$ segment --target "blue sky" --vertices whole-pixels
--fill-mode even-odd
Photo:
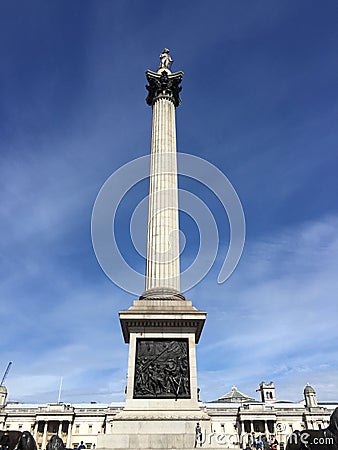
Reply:
[[[105,180],[123,164],[149,153],[151,110],[145,103],[145,69],[157,69],[159,53],[168,46],[175,61],[172,70],[184,70],[182,104],[177,111],[178,150],[209,160],[229,178],[242,201],[248,232],[242,259],[229,281],[217,285],[217,276],[227,249],[229,226],[217,200],[208,190],[182,177],[180,187],[190,189],[208,204],[220,229],[219,254],[209,274],[185,295],[199,308],[209,313],[198,349],[198,374],[202,400],[213,400],[231,389],[233,384],[249,395],[258,397],[255,391],[260,381],[275,381],[278,399],[300,400],[306,382],[313,384],[320,400],[338,400],[337,296],[338,288],[337,120],[338,116],[338,7],[337,2],[248,0],[179,2],[86,0],[31,1],[2,1],[0,7],[1,66],[0,77],[1,175],[1,327],[0,370],[4,371],[9,360],[14,362],[6,382],[11,401],[57,401],[60,376],[63,380],[62,401],[123,401],[128,348],[122,341],[117,312],[130,306],[134,297],[115,286],[102,272],[91,245],[90,222],[94,201]],[[146,181],[134,189],[119,212],[121,234],[119,243],[129,264],[144,272],[144,260],[134,251],[122,225],[127,223],[133,200],[137,204],[147,192]],[[182,230],[188,237],[181,264],[187,267],[197,249],[196,227],[182,214]]]

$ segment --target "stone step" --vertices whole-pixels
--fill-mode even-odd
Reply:
[[[110,448],[107,447],[103,448],[105,449],[96,447],[96,450],[196,450],[200,449],[201,450],[205,449],[210,450],[220,450],[224,449],[229,450],[241,450],[239,445],[225,446],[226,445],[213,446],[209,444],[206,443],[201,446],[195,447],[175,447],[171,446],[167,447],[162,446],[145,448],[140,449],[139,447],[117,447],[119,446],[114,447],[110,447]]]

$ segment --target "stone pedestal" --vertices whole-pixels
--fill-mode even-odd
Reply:
[[[145,299],[134,301],[133,307],[119,313],[124,339],[129,346],[128,372],[125,410],[157,410],[161,411],[176,410],[195,411],[199,410],[197,392],[196,356],[195,345],[199,339],[206,316],[205,312],[200,311],[193,307],[191,301],[183,300],[155,300]]]
[[[114,418],[111,434],[101,435],[98,440],[98,449],[156,449],[161,448],[174,449],[193,448],[195,440],[195,429],[197,421],[206,429],[210,428],[208,415],[199,409],[197,389],[196,356],[195,346],[199,339],[206,316],[205,312],[200,311],[193,307],[191,301],[183,300],[144,300],[135,300],[132,307],[119,313],[124,338],[129,347],[128,371],[125,408]]]

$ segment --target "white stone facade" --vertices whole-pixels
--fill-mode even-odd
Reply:
[[[98,438],[102,442],[107,441],[108,448],[119,448],[118,444],[111,447],[113,436],[118,437],[120,446],[124,448],[137,448],[136,444],[153,436],[158,436],[157,443],[162,443],[166,449],[166,436],[170,428],[175,427],[176,438],[177,448],[188,448],[194,434],[194,428],[197,421],[201,422],[203,439],[202,448],[244,448],[252,433],[269,435],[274,433],[281,446],[286,443],[287,436],[295,430],[324,428],[328,426],[330,416],[338,403],[325,403],[317,402],[317,407],[305,407],[305,400],[298,403],[286,402],[252,402],[244,403],[226,402],[199,403],[200,414],[195,417],[181,417],[178,409],[175,420],[168,420],[164,417],[155,417],[149,420],[135,420],[119,421],[118,417],[126,403],[100,404],[96,403],[84,404],[21,404],[9,403],[0,410],[0,430],[29,430],[37,441],[38,449],[45,450],[47,442],[53,434],[58,434],[68,448],[76,448],[82,440],[87,448],[95,449],[98,445]],[[142,448],[154,448],[154,442],[143,442]],[[150,412],[145,404],[144,417]],[[120,429],[121,433],[116,433],[116,426]]]

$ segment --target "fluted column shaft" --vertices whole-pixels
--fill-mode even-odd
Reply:
[[[146,292],[150,290],[162,290],[168,294],[180,292],[179,232],[178,215],[178,199],[176,145],[175,106],[169,98],[162,97],[155,100],[153,105],[151,154],[148,223],[146,276]]]
[[[148,83],[147,87],[148,93],[146,101],[148,105],[152,106],[152,127],[148,220],[147,245],[146,278],[145,291],[141,298],[165,299],[172,298],[185,299],[180,293],[179,229],[178,212],[178,192],[177,173],[175,109],[180,103],[179,94],[181,90],[180,84],[183,76],[182,72],[171,73],[168,69],[159,68],[158,72],[146,71]]]

